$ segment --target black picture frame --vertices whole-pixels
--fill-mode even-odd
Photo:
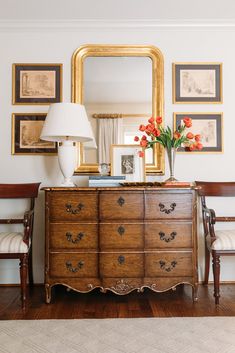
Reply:
[[[62,101],[62,64],[13,64],[13,68],[12,89],[13,89],[12,100],[13,105],[44,104],[58,103]]]
[[[40,140],[40,136],[41,130],[47,114],[45,113],[12,113],[12,154],[31,155],[33,154],[54,155],[57,153],[57,145],[55,142],[45,141]]]

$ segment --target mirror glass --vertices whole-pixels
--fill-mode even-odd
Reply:
[[[84,91],[83,100],[93,131],[96,142],[97,148],[92,143],[84,144],[84,162],[89,164],[98,163],[110,163],[109,156],[107,155],[103,157],[100,151],[99,129],[101,129],[99,122],[99,114],[106,114],[106,122],[110,114],[118,114],[122,116],[119,122],[120,127],[112,132],[117,134],[116,140],[117,144],[139,144],[133,140],[135,135],[141,136],[138,130],[139,124],[147,124],[148,119],[152,113],[152,60],[148,57],[87,57],[84,63]],[[153,155],[152,150],[148,149],[146,155],[146,163],[153,163]]]
[[[115,144],[135,144],[134,136],[142,136],[138,129],[140,124],[147,124],[148,119],[152,116],[163,116],[163,58],[159,49],[153,46],[129,45],[83,45],[74,52],[72,60],[72,102],[84,104],[94,133],[95,142],[90,142],[79,145],[78,161],[75,173],[80,174],[86,174],[99,173],[99,166],[103,163],[110,163],[110,145]],[[153,148],[146,151],[146,174],[163,174],[164,162],[164,154],[161,145],[155,144]]]

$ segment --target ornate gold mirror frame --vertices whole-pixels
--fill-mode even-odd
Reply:
[[[84,78],[84,62],[87,57],[146,57],[151,59],[152,63],[152,117],[160,116],[163,117],[164,107],[164,79],[163,56],[160,50],[154,46],[142,45],[83,45],[74,52],[72,59],[72,102],[83,104]],[[146,174],[164,174],[164,149],[158,144],[154,144],[153,163],[146,165]],[[78,159],[78,164],[74,174],[91,174],[98,173],[98,164],[89,164],[84,162],[83,157],[83,148],[82,144],[79,144]]]

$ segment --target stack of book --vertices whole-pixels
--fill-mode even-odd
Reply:
[[[120,183],[124,182],[126,177],[124,176],[89,176],[89,187],[111,187],[120,186]]]

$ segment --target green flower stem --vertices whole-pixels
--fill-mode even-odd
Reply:
[[[187,137],[183,135],[184,130],[185,132],[186,126],[184,125],[179,125],[176,130],[176,132],[180,133],[181,137],[179,139],[175,139],[172,131],[170,127],[168,126],[164,129],[161,125],[157,125],[157,127],[160,131],[161,135],[157,137],[153,134],[148,135],[153,139],[150,141],[148,141],[148,146],[147,144],[146,148],[152,148],[152,146],[156,143],[160,143],[163,147],[168,149],[169,151],[171,148],[175,148],[175,149],[179,148],[182,144],[189,143],[190,141]]]

